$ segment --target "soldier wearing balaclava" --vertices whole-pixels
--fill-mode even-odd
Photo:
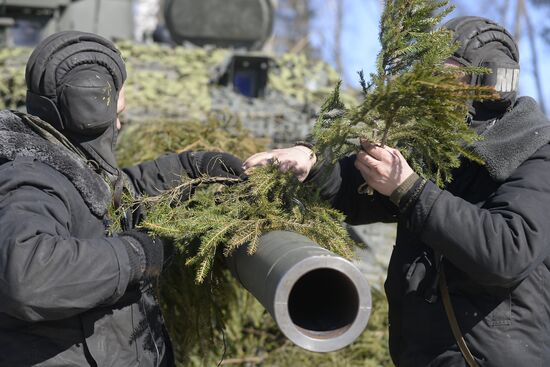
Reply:
[[[126,76],[124,61],[116,47],[108,40],[90,33],[68,31],[52,35],[38,45],[28,61],[26,72],[28,113],[0,111],[0,282],[0,364],[7,366],[174,366],[173,355],[154,290],[166,258],[164,248],[169,246],[160,239],[134,228],[139,217],[131,210],[120,224],[122,232],[115,232],[109,209],[120,205],[122,189],[131,195],[155,195],[178,184],[183,176],[197,177],[201,175],[236,177],[242,173],[241,162],[230,154],[207,152],[186,152],[170,155],[120,170],[113,155],[117,132],[117,104]]]
[[[474,119],[481,120],[500,117],[509,109],[511,109],[516,101],[519,83],[520,68],[519,63],[519,53],[517,45],[508,31],[496,23],[488,19],[472,16],[456,17],[441,26],[453,32],[454,40],[460,45],[451,58],[463,66],[488,68],[489,73],[473,74],[469,82],[473,85],[493,87],[501,98],[484,102],[473,101],[471,113]]]

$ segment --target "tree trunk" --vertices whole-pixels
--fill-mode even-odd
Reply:
[[[524,0],[517,0],[514,24],[514,31],[513,35],[515,40],[519,48],[519,44],[521,36],[521,20],[524,10]]]
[[[500,22],[503,26],[506,25],[507,17],[509,6],[510,1],[508,0],[504,0],[503,4],[500,8]]]
[[[531,20],[527,7],[523,8],[523,15],[526,23],[527,29],[527,33],[530,45],[531,50],[532,64],[533,74],[537,91],[537,95],[539,104],[543,112],[546,113],[545,105],[544,100],[544,94],[541,82],[541,77],[539,73],[538,56],[535,37],[535,34]]]
[[[310,29],[312,14],[310,0],[278,0],[274,4],[276,11],[276,23],[280,26],[276,26],[271,46],[272,51],[277,52],[303,52],[309,57],[315,56],[314,51],[310,43]]]
[[[333,54],[336,70],[341,76],[343,72],[342,53],[342,38],[344,15],[344,3],[343,5],[344,0],[335,0],[336,5],[334,37]]]

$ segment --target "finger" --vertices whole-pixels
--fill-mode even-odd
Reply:
[[[356,168],[360,173],[363,178],[366,182],[369,182],[372,172],[371,168],[359,160],[356,160],[354,164]]]
[[[400,160],[405,160],[404,156],[402,154],[399,150],[395,148],[391,148],[392,153],[396,155]]]
[[[368,172],[370,173],[372,170],[372,166],[367,163],[365,159],[358,159],[356,159],[355,164],[356,168],[363,171]],[[368,157],[367,153],[366,155],[365,153],[365,157]],[[368,158],[365,158],[368,159],[372,159],[372,157]]]
[[[244,172],[245,175],[248,176],[257,168],[260,166],[251,166],[253,167],[246,168]]]
[[[375,145],[373,142],[368,139],[362,138],[360,138],[360,144],[363,149],[365,149],[370,146]]]
[[[256,166],[264,166],[272,162],[273,162],[273,156],[272,152],[260,152],[262,153],[257,153],[248,158],[243,164],[243,168],[246,170]]]
[[[370,141],[366,139],[361,139],[360,142],[361,146],[364,151],[366,151],[376,145]]]
[[[248,158],[243,162],[243,167],[245,170],[250,168],[256,165],[260,160],[260,154],[265,154],[263,153],[258,153],[254,154]]]
[[[395,157],[399,157],[394,153],[398,150],[387,146],[383,146],[370,142],[369,140],[363,139],[361,142],[362,149],[369,154],[378,160],[382,161],[386,161],[391,162]]]
[[[367,142],[366,142],[362,144],[362,146],[363,150],[374,158],[380,161],[385,160],[385,161],[389,159],[390,153],[383,147]]]
[[[357,156],[357,160],[361,162],[363,164],[370,168],[376,167],[377,166],[382,162],[373,157],[368,153],[364,152],[358,152]]]
[[[374,143],[368,140],[363,139],[362,141],[361,139],[361,144],[362,150],[369,153],[372,151],[382,151],[384,147]]]
[[[299,166],[296,164],[289,164],[288,166],[288,170],[290,170],[300,182],[303,182],[306,178],[308,173],[304,168]]]
[[[371,169],[370,167],[361,160],[359,159],[357,159],[354,164],[357,169],[364,170],[366,171]]]
[[[406,160],[399,150],[394,148],[391,148],[387,147],[388,152],[390,152],[392,161],[391,162],[392,165],[396,166],[401,167],[405,165],[408,165]]]

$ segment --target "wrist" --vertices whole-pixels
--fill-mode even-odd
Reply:
[[[188,177],[192,179],[200,177],[201,175],[199,167],[197,164],[197,153],[193,151],[185,151],[178,154],[181,163],[184,170]]]
[[[129,236],[123,236],[121,238],[125,246],[128,256],[130,269],[129,284],[135,283],[142,279],[144,273],[146,268],[146,262],[145,253],[141,245],[138,241],[133,238]]]
[[[129,243],[132,247],[137,248],[142,256],[140,256],[140,263],[141,267],[140,278],[152,278],[158,276],[162,270],[164,255],[164,250],[162,241],[158,238],[153,236],[150,236],[139,230],[133,229],[120,233],[121,237]],[[143,267],[143,259],[145,263]]]
[[[417,182],[421,179],[419,175],[414,172],[412,172],[389,196],[390,201],[399,207],[404,196],[406,196],[409,191],[414,187]]]

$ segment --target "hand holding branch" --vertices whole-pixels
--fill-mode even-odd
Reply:
[[[253,155],[246,160],[243,165],[244,170],[248,170],[258,166],[264,166],[271,163],[277,164],[282,172],[292,171],[296,176],[299,181],[303,182],[307,177],[311,169],[316,162],[317,158],[311,149],[307,147],[298,145],[293,147],[281,149],[275,149],[270,151],[258,153]]]
[[[366,140],[361,141],[362,150],[357,153],[357,158],[354,165],[358,169],[368,185],[373,189],[383,195],[388,196],[414,172],[398,149],[376,145]]]

